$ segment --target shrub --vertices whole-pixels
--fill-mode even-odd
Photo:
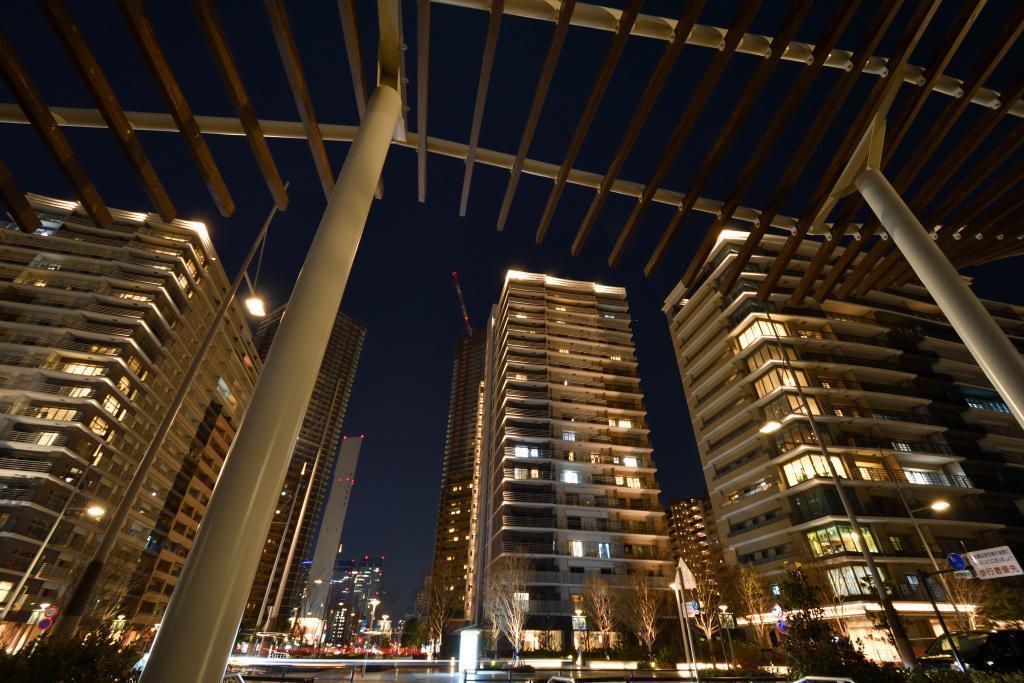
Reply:
[[[44,680],[50,683],[135,683],[139,673],[132,668],[141,656],[134,649],[112,642],[108,632],[100,630],[78,637],[56,636],[42,636],[14,655],[0,653],[0,679],[6,683],[37,683]]]

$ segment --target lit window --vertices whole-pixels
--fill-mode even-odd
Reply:
[[[611,354],[610,359],[614,361],[622,361],[622,356],[620,355],[612,355]]]
[[[528,376],[524,373],[514,373],[513,378],[515,380],[522,381],[526,381]]]
[[[57,441],[60,435],[58,432],[42,432],[37,435],[36,444],[45,446],[54,445]]]
[[[641,481],[638,477],[626,477],[627,488],[642,488]]]
[[[569,546],[570,554],[574,557],[584,557],[584,545],[582,541],[577,540],[569,541]]]
[[[562,354],[566,354],[570,353],[568,349],[564,348],[560,348],[559,347],[558,352]]]
[[[88,387],[80,386],[75,386],[70,388],[68,395],[74,398],[82,398],[91,396],[93,392],[92,388]]]
[[[119,412],[121,409],[121,405],[119,401],[112,396],[107,396],[103,402],[103,409],[112,416],[117,417]]]
[[[610,543],[604,542],[598,542],[598,557],[606,559],[611,558],[611,554]]]
[[[576,432],[567,431],[562,433],[562,439],[566,441],[576,441]]]
[[[70,421],[75,419],[77,415],[77,410],[70,408],[64,408],[52,406],[44,406],[39,408],[36,417],[43,419],[58,421]]]
[[[779,323],[770,323],[765,320],[755,320],[746,328],[741,332],[737,338],[741,349],[745,349],[756,341],[762,338],[774,338],[776,335],[780,337],[788,335],[785,326]]]
[[[102,375],[106,370],[101,366],[83,363],[72,362],[65,364],[63,370],[68,373],[73,374],[91,376]]]
[[[639,461],[637,457],[631,456],[625,456],[623,459],[623,465],[628,467],[632,467],[634,468],[639,467]]]
[[[562,473],[562,480],[564,483],[579,484],[580,482],[580,474],[578,471],[570,470],[564,470]]]
[[[94,433],[105,438],[109,432],[109,426],[107,422],[98,416],[92,419],[89,425],[90,430]]]
[[[6,602],[7,598],[14,586],[13,582],[9,581],[0,581],[0,603]]]

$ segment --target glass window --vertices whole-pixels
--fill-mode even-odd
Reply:
[[[803,387],[809,386],[806,374],[801,370],[795,369],[791,371],[787,368],[774,368],[764,374],[754,383],[759,397],[763,397],[775,390],[781,387],[795,387],[797,382]]]
[[[75,386],[70,388],[68,395],[75,398],[83,397],[87,397],[91,396],[93,391],[90,387],[79,386]]]
[[[861,547],[858,538],[850,525],[836,524],[805,533],[814,557],[822,557],[851,552],[861,552]],[[869,529],[862,527],[867,548],[871,553],[877,553],[878,549]]]
[[[584,545],[582,541],[576,540],[569,541],[569,546],[570,554],[575,557],[584,557]]]
[[[52,406],[43,406],[38,409],[36,416],[38,418],[59,421],[70,421],[75,419],[78,411],[72,408],[67,408]]]
[[[641,481],[638,477],[627,477],[626,481],[628,488],[642,488]]]
[[[578,471],[568,470],[564,470],[562,473],[562,481],[566,483],[576,484],[580,484],[580,474]]]
[[[827,576],[835,595],[844,597],[871,594],[870,586],[872,579],[867,567],[858,565],[828,569]],[[881,578],[885,578],[883,573]]]
[[[80,375],[93,376],[104,374],[104,367],[90,364],[75,362],[70,362],[65,364],[63,370],[68,373]]]
[[[623,459],[623,465],[629,467],[635,468],[639,467],[639,461],[637,457],[631,456],[625,456]]]
[[[598,542],[598,557],[607,559],[611,557],[610,543],[604,542]]]
[[[562,433],[562,439],[566,441],[576,441],[576,432],[567,431]]]
[[[737,338],[741,349],[745,349],[756,341],[762,338],[775,338],[776,335],[780,337],[788,336],[785,326],[780,323],[770,322],[766,320],[755,320],[739,334]]]
[[[817,477],[831,477],[831,471],[823,455],[817,454],[807,454],[784,465],[783,470],[789,485],[794,486],[809,479]],[[837,456],[831,456],[832,463],[841,478],[847,478],[848,474],[843,461]]]
[[[54,445],[57,441],[60,435],[58,432],[40,432],[36,439],[36,444],[45,446]]]

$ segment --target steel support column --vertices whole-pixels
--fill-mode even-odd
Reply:
[[[244,418],[231,447],[191,553],[167,609],[142,678],[145,683],[193,682],[220,683],[283,483],[293,445],[308,404],[350,272],[402,105],[398,92],[393,87],[379,86],[370,98],[358,132],[349,151],[298,278]]]
[[[979,300],[881,171],[869,167],[856,175],[854,183],[884,228],[955,330],[996,390],[1007,404],[1019,423],[1024,427],[1024,359]]]

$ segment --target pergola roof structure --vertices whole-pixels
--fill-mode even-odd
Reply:
[[[382,71],[400,73],[399,91],[412,79],[414,120],[399,124],[394,142],[417,150],[417,198],[426,202],[429,154],[465,159],[459,214],[465,215],[478,163],[509,171],[504,197],[477,196],[498,207],[497,229],[505,228],[523,174],[551,179],[546,205],[535,229],[538,243],[562,228],[554,218],[567,185],[591,187],[595,192],[571,243],[574,256],[585,248],[610,194],[636,199],[607,257],[613,267],[632,247],[652,204],[673,207],[668,223],[643,228],[660,236],[646,257],[645,273],[650,277],[699,212],[714,220],[691,258],[684,280],[693,283],[721,228],[733,223],[748,224],[750,236],[722,286],[734,284],[765,230],[789,231],[789,241],[760,286],[761,300],[774,292],[800,240],[817,239],[821,246],[795,291],[784,290],[794,300],[848,295],[910,279],[912,274],[857,194],[837,199],[836,184],[859,142],[879,118],[889,121],[881,159],[893,182],[957,268],[1024,253],[1024,153],[1024,54],[1017,44],[1024,29],[1024,4],[971,0],[941,12],[938,0],[824,3],[796,0],[782,12],[758,0],[735,2],[731,23],[720,27],[701,22],[711,6],[699,1],[682,3],[677,17],[643,14],[644,0],[625,0],[622,7],[554,0],[422,0],[405,7],[405,23],[415,22],[415,50],[405,50],[399,0],[380,0],[375,7],[338,0],[338,41],[344,47],[357,110],[362,117],[369,88],[362,54],[366,35],[380,39],[380,58],[396,62]],[[31,124],[75,191],[83,210],[101,225],[111,220],[110,212],[61,129],[65,126],[107,127],[163,220],[175,218],[175,208],[135,131],[178,131],[221,214],[231,215],[236,204],[204,139],[210,134],[244,135],[277,207],[285,209],[289,199],[266,141],[268,137],[305,138],[325,195],[334,184],[324,142],[352,140],[357,125],[323,124],[317,117],[297,38],[282,0],[265,0],[265,10],[279,54],[299,121],[259,120],[245,86],[259,77],[236,60],[213,0],[192,0],[194,14],[237,118],[194,115],[140,0],[118,0],[117,6],[136,44],[127,58],[141,58],[167,104],[167,113],[125,111],[63,0],[39,0],[40,7],[95,103],[96,109],[73,109],[46,102],[6,37],[0,35],[0,73],[16,102],[0,104],[0,121]],[[481,146],[489,93],[506,86],[494,78],[503,25],[512,17],[530,19],[547,30],[546,52],[532,91],[516,95],[531,102],[520,132],[504,151]],[[601,60],[594,79],[573,113],[574,127],[544,133],[569,140],[560,160],[536,143],[556,71]],[[444,26],[431,26],[431,13],[440,7],[487,18],[482,53],[466,47],[459,73],[431,71],[431,41],[454,38]],[[617,137],[590,133],[617,77],[645,83]],[[675,119],[653,167],[637,170],[634,155],[639,136],[655,115]],[[38,222],[12,172],[0,161],[0,199],[16,223],[30,231]],[[473,99],[471,123],[459,141],[427,136],[428,122],[459,107],[467,111]],[[639,42],[659,53],[650,71],[621,73],[623,55]],[[430,79],[460,79],[468,96],[463,103],[433,101]],[[997,29],[980,56],[960,54],[980,18]],[[692,89],[679,111],[671,111],[670,79],[684,71]],[[771,36],[750,31],[765,12],[782,17]],[[579,51],[579,31],[602,36],[604,51]],[[689,186],[668,188],[673,167],[690,168]],[[588,148],[608,162],[587,171],[577,165]],[[779,150],[784,131],[802,125],[796,148]],[[681,154],[699,130],[707,151],[699,156]],[[709,197],[711,185],[736,166],[723,196]],[[723,108],[721,90],[739,83],[739,94]],[[818,25],[812,43],[796,40]],[[849,243],[838,259],[832,255],[840,241]],[[514,45],[512,49],[529,54],[535,45]],[[714,120],[714,136],[707,136],[708,117]]]

